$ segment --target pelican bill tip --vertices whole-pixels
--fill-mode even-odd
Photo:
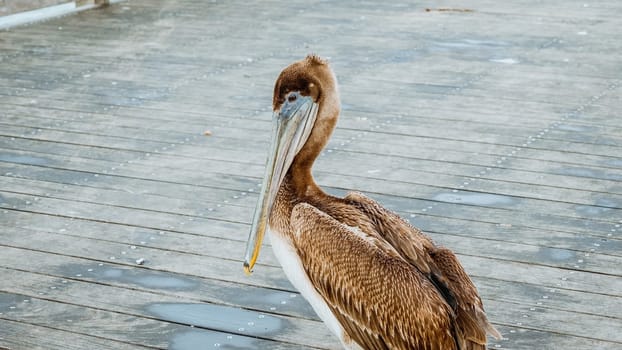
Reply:
[[[244,271],[246,276],[250,276],[251,275],[253,271],[252,272],[252,268],[249,263],[250,262],[245,261],[243,265]]]

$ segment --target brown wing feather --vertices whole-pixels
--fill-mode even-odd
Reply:
[[[358,192],[351,192],[346,195],[345,199],[347,203],[355,206],[369,218],[371,219],[374,224],[375,231],[405,258],[420,270],[425,273],[429,273],[435,268],[435,264],[429,255],[429,251],[434,250],[434,244],[431,239],[405,221],[400,217],[392,212],[387,210],[370,198]]]
[[[290,222],[295,245],[310,280],[341,323],[350,338],[366,349],[439,349],[448,350],[457,349],[452,333],[453,312],[426,277],[402,258],[378,248],[376,239],[358,229],[344,225],[309,204],[301,203],[294,207]]]
[[[429,267],[430,277],[438,279],[439,283],[434,285],[441,289],[447,288],[449,293],[439,290],[445,298],[454,298],[448,301],[455,312],[455,320],[461,348],[470,349],[485,349],[487,332],[500,340],[500,334],[487,320],[480,297],[475,286],[452,251],[443,247],[438,247],[418,229],[412,226],[396,214],[384,208],[373,200],[359,193],[349,193],[344,199],[349,203],[355,205],[376,223],[378,233],[384,237],[403,257],[414,265],[419,266],[423,260]],[[412,246],[416,248],[408,248]]]
[[[483,304],[475,286],[462,267],[454,253],[447,248],[439,247],[432,252],[431,255],[446,277],[449,287],[456,297],[457,302],[456,313],[456,317],[458,325],[467,342],[467,349],[485,349],[486,341],[486,332],[499,340],[502,336],[489,322],[484,311]],[[481,347],[476,347],[477,343]],[[470,342],[475,344],[468,344]]]

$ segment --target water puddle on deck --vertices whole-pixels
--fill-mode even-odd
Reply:
[[[285,325],[286,321],[276,317],[258,312],[227,306],[202,303],[155,303],[147,306],[146,311],[162,320],[189,325],[193,327],[204,328],[176,333],[171,340],[171,349],[184,350],[209,348],[213,347],[229,349],[247,349],[258,348],[258,342],[264,342],[250,337],[264,337],[281,332]]]
[[[433,199],[438,201],[450,203],[456,203],[483,206],[507,206],[515,204],[516,200],[508,196],[484,193],[466,192],[460,192],[456,193],[440,193],[434,196]]]
[[[573,262],[577,260],[577,256],[576,252],[564,249],[554,248],[540,247],[536,255],[541,259],[547,262],[557,263],[562,262]]]
[[[259,289],[246,293],[238,293],[234,297],[227,299],[241,305],[253,305],[256,309],[270,310],[271,312],[291,314],[292,313],[302,315],[307,318],[313,318],[317,317],[312,308],[306,300],[297,293],[278,291],[272,291],[268,289]]]
[[[610,216],[612,211],[622,207],[622,203],[609,199],[605,198],[600,198],[595,201],[595,205],[579,205],[575,206],[575,210],[578,214],[583,215],[588,217],[599,216],[599,217]]]
[[[131,268],[120,268],[104,266],[93,266],[75,265],[71,264],[63,266],[61,270],[64,275],[73,276],[85,277],[99,281],[110,281],[128,285],[132,285],[150,289],[157,289],[178,291],[185,290],[193,290],[199,286],[199,282],[190,278],[169,273],[157,271],[153,271],[141,268],[129,269]]]
[[[22,307],[30,305],[31,298],[27,296],[5,292],[0,292],[0,315],[12,311],[19,311]]]
[[[49,163],[49,160],[44,158],[38,157],[27,156],[2,153],[0,156],[0,161],[20,164],[29,165],[44,165]]]
[[[229,306],[209,304],[205,303],[155,303],[147,306],[146,311],[164,320],[209,329],[232,333],[237,333],[250,336],[263,336],[276,333],[283,328],[284,320],[273,316],[254,311],[247,310]]]
[[[622,167],[622,158],[618,159],[609,159],[602,162],[604,165],[612,167]]]

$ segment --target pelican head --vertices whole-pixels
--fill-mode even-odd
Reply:
[[[257,260],[274,202],[285,175],[291,170],[295,169],[301,182],[308,181],[310,186],[314,185],[311,175],[311,166],[332,133],[339,113],[339,101],[335,76],[327,62],[315,55],[309,55],[305,59],[295,62],[284,69],[280,74],[275,84],[273,98],[273,122],[271,146],[258,204],[255,211],[247,246],[244,264],[245,273],[250,274]]]

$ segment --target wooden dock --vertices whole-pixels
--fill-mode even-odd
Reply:
[[[314,169],[319,183],[335,194],[359,189],[395,211],[456,252],[478,286],[489,315],[505,339],[490,342],[490,349],[622,349],[622,74],[622,4],[618,1],[444,1],[440,2],[272,1],[134,0],[0,32],[0,349],[339,349],[338,343],[284,276],[270,249],[264,249],[255,273],[249,278],[242,271],[243,252],[267,151],[270,130],[272,85],[281,68],[313,51],[330,59],[340,84],[343,105],[339,128]]]

